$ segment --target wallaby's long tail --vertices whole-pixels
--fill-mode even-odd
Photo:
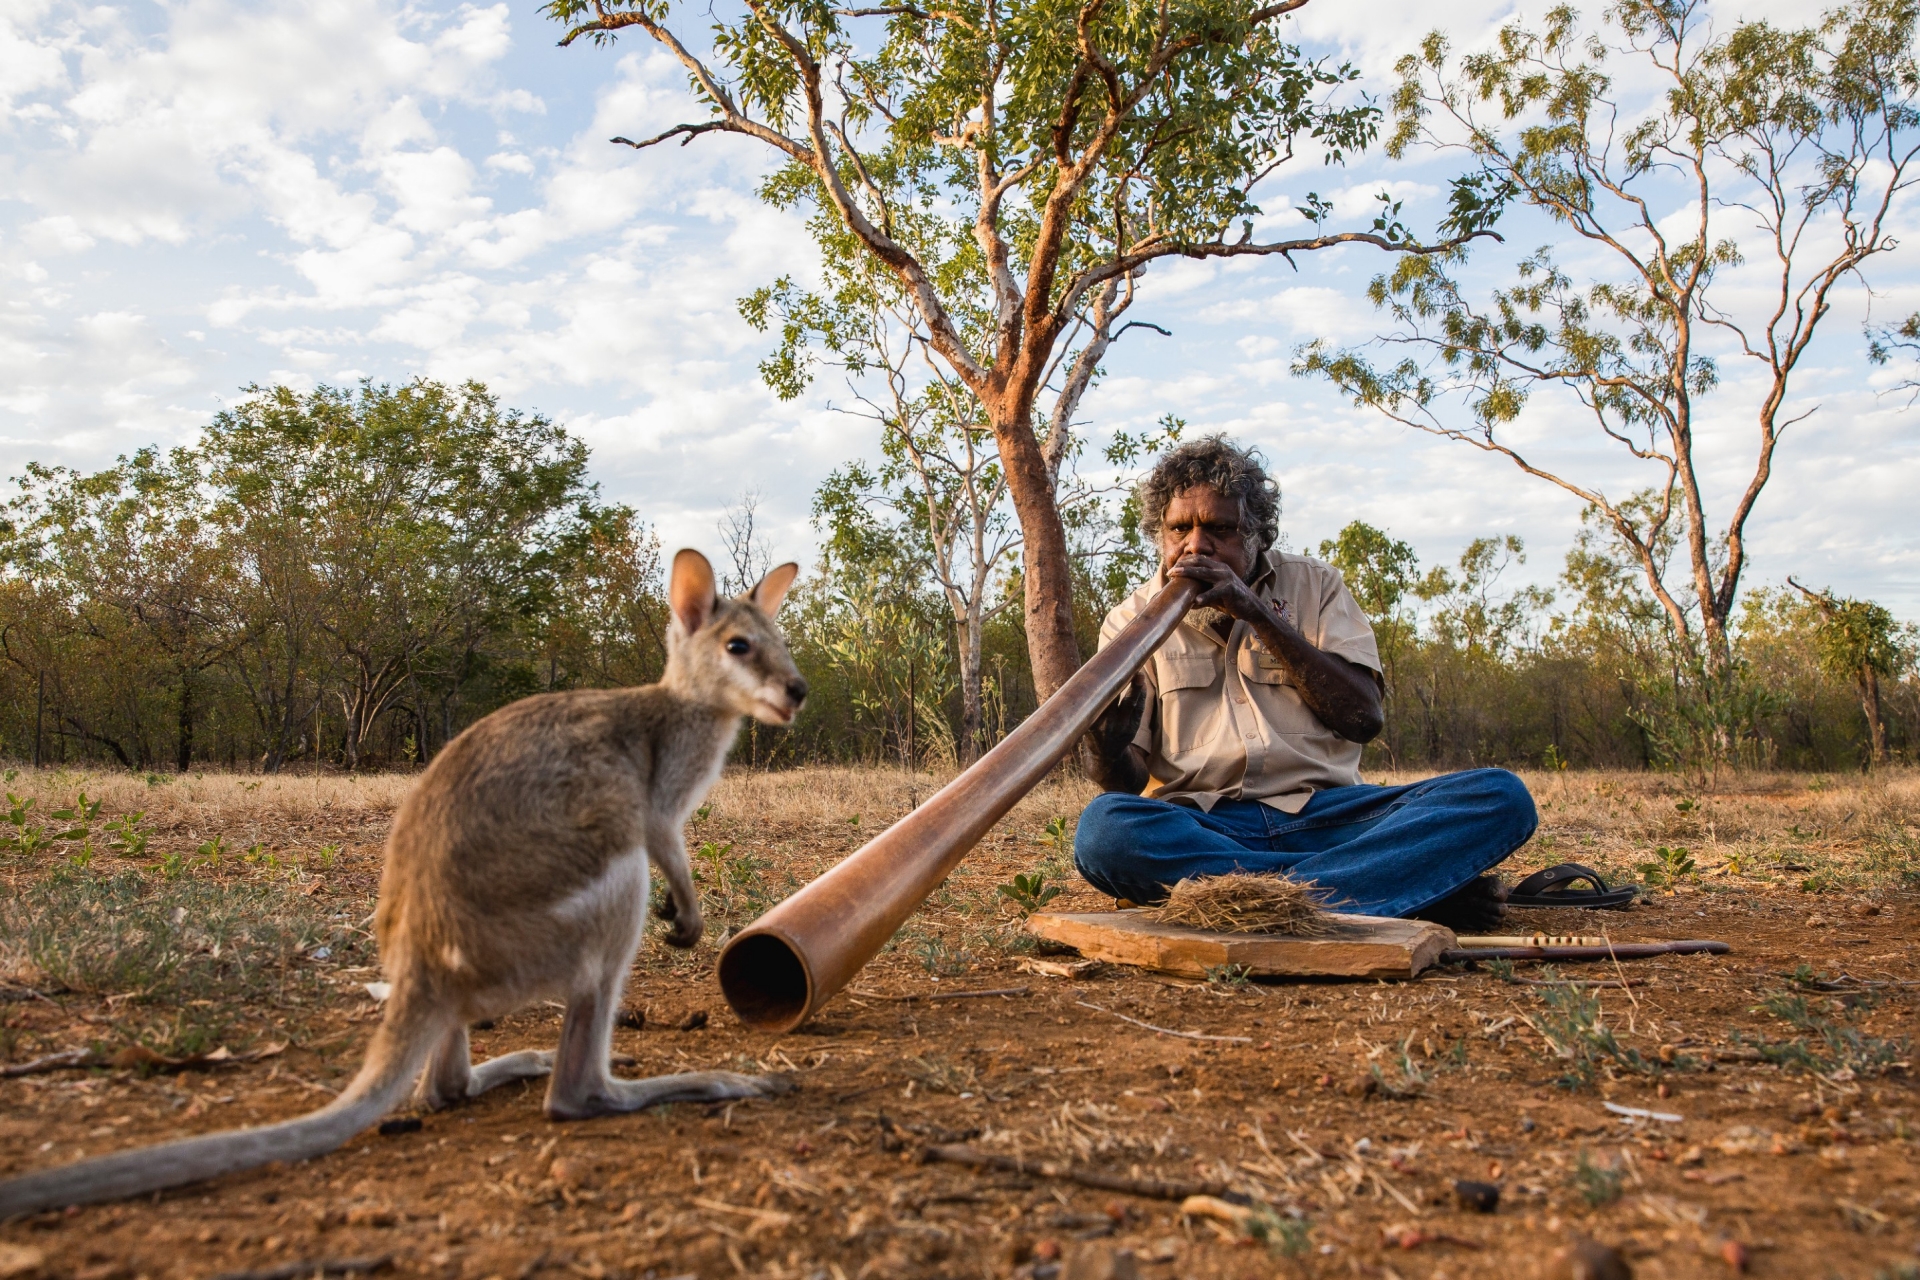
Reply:
[[[0,1220],[23,1214],[139,1195],[270,1163],[310,1158],[335,1149],[386,1114],[407,1095],[434,1045],[447,1029],[437,1011],[419,1008],[420,1000],[405,1001],[411,1008],[399,1007],[398,984],[359,1073],[334,1102],[305,1116],[258,1128],[226,1131],[96,1158],[0,1182]]]

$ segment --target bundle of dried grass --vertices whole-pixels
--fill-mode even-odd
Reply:
[[[1197,877],[1176,883],[1163,903],[1147,910],[1156,921],[1224,933],[1269,933],[1321,938],[1333,930],[1320,893],[1312,884],[1272,873],[1234,873]]]

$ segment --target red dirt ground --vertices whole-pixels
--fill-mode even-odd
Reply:
[[[1397,984],[1192,984],[1109,967],[1072,981],[1022,972],[1018,937],[992,886],[1041,861],[1040,827],[1085,799],[1072,785],[1051,787],[1022,806],[879,959],[812,1024],[778,1039],[745,1030],[718,999],[710,944],[686,959],[648,942],[628,996],[647,1028],[617,1033],[628,1076],[723,1065],[791,1072],[803,1087],[781,1099],[556,1126],[539,1114],[539,1085],[511,1086],[396,1135],[363,1134],[334,1155],[132,1202],[0,1225],[0,1276],[194,1277],[377,1257],[408,1275],[479,1277],[1039,1277],[1064,1253],[1069,1277],[1123,1247],[1143,1277],[1546,1276],[1553,1251],[1576,1236],[1616,1245],[1642,1278],[1733,1275],[1729,1249],[1758,1277],[1913,1275],[1920,1222],[1913,1076],[1739,1062],[1742,1046],[1805,1037],[1759,1006],[1800,965],[1865,981],[1913,984],[1920,915],[1912,866],[1914,783],[1815,787],[1802,778],[1678,788],[1670,779],[1532,777],[1546,823],[1519,863],[1539,866],[1576,851],[1615,868],[1660,840],[1690,839],[1703,877],[1607,923],[1615,939],[1722,937],[1734,953],[1631,963],[1638,987],[1600,991],[1606,1024],[1643,1059],[1681,1062],[1647,1074],[1616,1065],[1586,1089],[1567,1089],[1541,1035],[1548,989],[1458,968]],[[231,1048],[292,1044],[254,1062],[172,1074],[96,1068],[0,1079],[0,1174],[313,1108],[353,1069],[378,1010],[361,985],[378,975],[303,958],[282,1002],[232,1010]],[[758,882],[805,881],[906,807],[898,775],[821,774],[725,782],[692,839],[759,853]],[[357,914],[371,908],[384,799],[358,809],[247,806],[227,793],[213,824],[189,796],[156,808],[152,859],[221,828],[289,850],[344,843],[332,869],[305,872],[313,899]],[[920,1161],[927,1143],[955,1142],[1130,1176],[1225,1182],[1269,1208],[1271,1247],[1163,1200],[1086,1188],[1065,1180]],[[24,973],[1,1006],[10,1061],[92,1043],[110,1048],[165,1013],[78,992],[35,995]],[[1916,986],[1801,992],[1823,1025],[1895,1046],[1915,1035]],[[553,1043],[559,1011],[539,1006],[474,1033],[476,1057]],[[1453,1180],[1491,1181],[1503,1192],[1493,1215],[1458,1208]],[[1517,923],[1549,932],[1595,932],[1600,916],[1529,911]],[[1629,1124],[1602,1108],[1606,1100],[1685,1117]],[[1247,1042],[1204,1042],[1153,1033],[1113,1016]],[[901,997],[1023,987],[1019,995],[932,1001]],[[1054,904],[1096,910],[1103,902],[1083,886]],[[710,876],[712,934],[731,904]],[[9,893],[37,873],[15,863]]]

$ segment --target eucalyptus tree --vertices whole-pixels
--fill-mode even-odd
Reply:
[[[60,700],[62,731],[107,747],[124,763],[157,763],[168,756],[183,771],[194,757],[208,671],[223,661],[240,640],[237,582],[217,522],[210,520],[198,462],[191,451],[144,448],[95,474],[30,464],[9,507],[3,558],[11,572],[40,589],[84,657],[70,676],[101,687],[106,697]],[[155,701],[162,690],[171,695],[171,751],[163,751]]]
[[[1370,102],[1335,100],[1356,72],[1305,56],[1280,35],[1280,22],[1307,0],[1082,0],[962,0],[933,7],[907,0],[848,8],[817,0],[742,0],[739,8],[675,11],[666,0],[549,0],[543,11],[567,28],[562,42],[604,42],[631,28],[655,40],[684,66],[706,117],[628,144],[640,148],[719,132],[770,146],[783,162],[762,188],[768,201],[811,209],[809,226],[826,259],[828,291],[872,271],[909,302],[911,333],[973,398],[993,438],[1022,536],[1024,623],[1037,690],[1044,698],[1077,667],[1069,541],[1056,490],[1079,402],[1134,306],[1142,273],[1156,259],[1294,255],[1352,242],[1392,251],[1420,249],[1388,208],[1366,230],[1326,230],[1327,201],[1305,201],[1315,234],[1299,237],[1256,236],[1255,188],[1302,149],[1337,164],[1375,138],[1380,115]],[[710,54],[689,43],[689,23],[711,21]],[[805,366],[791,363],[782,373],[804,379]]]
[[[366,383],[353,390],[322,387],[303,395],[285,387],[259,388],[211,424],[203,448],[215,461],[233,526],[278,549],[254,561],[263,602],[300,613],[258,619],[289,637],[312,635],[314,671],[324,664],[325,685],[343,720],[343,762],[353,770],[375,722],[436,668],[453,696],[479,648],[551,596],[552,557],[586,525],[604,518],[586,475],[585,445],[541,416],[506,409],[478,382],[455,387],[423,379],[397,386]],[[303,560],[308,578],[277,591],[266,578],[292,560]],[[451,702],[443,704],[443,728],[451,731]]]
[[[1697,0],[1621,0],[1590,25],[1568,6],[1551,10],[1540,27],[1509,23],[1488,49],[1458,58],[1437,31],[1400,63],[1389,155],[1420,148],[1465,154],[1477,169],[1455,187],[1455,202],[1525,206],[1557,226],[1561,239],[1513,262],[1510,283],[1481,292],[1464,277],[1460,256],[1405,257],[1369,291],[1398,327],[1382,340],[1412,352],[1396,364],[1376,363],[1366,351],[1310,344],[1296,365],[1403,424],[1495,454],[1582,499],[1628,551],[1663,613],[1680,670],[1705,703],[1741,699],[1727,685],[1735,662],[1728,626],[1748,557],[1747,530],[1787,431],[1810,421],[1819,407],[1797,396],[1796,379],[1839,288],[1896,246],[1893,232],[1920,146],[1920,67],[1913,54],[1914,0],[1858,0],[1801,29],[1744,21],[1717,35]],[[1574,444],[1549,407],[1525,420],[1548,434],[1534,445],[1516,431],[1535,395],[1565,397],[1599,440],[1651,474],[1623,493],[1539,457],[1544,446]],[[1752,450],[1738,459],[1707,452],[1699,415],[1716,391],[1740,396]],[[1702,474],[1733,472],[1738,491],[1721,519],[1711,517]],[[1677,541],[1684,587],[1667,582],[1665,549]],[[1731,725],[1723,717],[1710,732],[1723,746]]]
[[[1914,654],[1904,641],[1911,641],[1912,631],[1905,633],[1888,610],[1873,601],[1836,597],[1830,589],[1815,592],[1789,576],[1788,583],[1803,595],[1818,618],[1814,631],[1820,665],[1829,677],[1851,684],[1859,700],[1868,730],[1868,751],[1871,764],[1884,765],[1890,758],[1882,708],[1881,677],[1897,677],[1913,660]]]
[[[854,413],[879,427],[881,457],[875,466],[856,461],[831,475],[816,497],[816,515],[843,552],[859,541],[849,532],[879,517],[893,524],[889,554],[916,566],[939,592],[951,616],[961,698],[961,718],[955,753],[962,765],[979,754],[983,724],[983,638],[985,627],[1013,601],[999,590],[1022,541],[1006,507],[1008,481],[995,439],[972,395],[949,368],[934,360],[911,302],[887,277],[856,259],[840,261],[833,292],[823,295],[800,289],[788,277],[742,301],[742,311],[757,328],[779,327],[782,345],[764,369],[770,385],[796,394],[806,370],[824,363],[848,374]]]

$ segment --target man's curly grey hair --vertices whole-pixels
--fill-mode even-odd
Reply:
[[[1257,544],[1256,553],[1263,553],[1277,542],[1281,494],[1278,484],[1265,472],[1263,458],[1257,451],[1241,449],[1217,434],[1186,442],[1162,457],[1136,487],[1141,527],[1146,536],[1158,541],[1166,508],[1173,497],[1192,487],[1204,485],[1240,503],[1242,532]]]

